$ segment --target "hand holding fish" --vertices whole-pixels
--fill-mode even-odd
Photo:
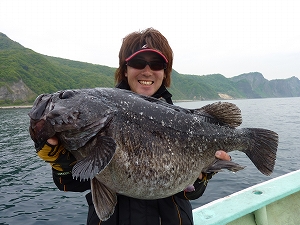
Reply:
[[[224,160],[230,161],[231,159],[231,158],[225,151],[221,150],[220,150],[215,153],[215,157],[219,159]],[[54,146],[58,144],[58,140],[57,137],[54,136],[54,137],[48,139],[47,142],[48,143],[51,145],[55,145]],[[198,178],[199,179],[201,180],[203,178],[203,174],[201,172]]]
[[[215,153],[215,157],[221,160],[230,161],[231,159],[230,155],[225,152],[226,151],[220,150]],[[198,178],[198,179],[202,180],[203,176],[203,173],[201,173]]]
[[[46,143],[43,148],[39,151],[37,151],[37,155],[42,159],[49,163],[52,167],[53,169],[59,173],[63,173],[64,175],[71,174],[72,169],[75,163],[76,163],[76,159],[71,152],[67,151],[63,146],[59,145],[58,144],[58,138],[54,136],[54,137],[48,139]]]
[[[215,157],[219,159],[224,160],[230,161],[231,159],[230,155],[225,152],[226,151],[220,150],[215,153]],[[58,144],[58,140],[57,137],[54,136],[50,138],[46,141],[51,145],[55,145],[54,146]],[[199,177],[197,178],[201,180],[203,177],[203,173],[200,173]]]
[[[49,145],[54,145],[54,146],[58,144],[58,140],[57,137],[54,136],[50,138],[47,140],[47,143],[51,144]]]

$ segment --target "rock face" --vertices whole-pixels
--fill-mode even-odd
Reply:
[[[22,80],[18,80],[20,81],[14,83],[9,86],[1,86],[0,89],[0,102],[1,100],[13,102],[18,101],[26,101],[29,99],[34,97],[35,96],[34,92],[30,90]]]
[[[234,82],[237,89],[244,94],[246,98],[260,98],[293,97],[300,97],[300,81],[296,76],[286,79],[282,79],[268,80],[264,78],[262,74],[257,72],[252,72],[254,73],[243,74],[229,79]]]
[[[235,99],[233,97],[227,94],[218,93],[219,97],[222,99],[228,100],[233,99]]]

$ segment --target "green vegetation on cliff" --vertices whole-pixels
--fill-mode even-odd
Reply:
[[[49,93],[65,89],[104,87],[114,87],[114,73],[116,68],[75,61],[42,55],[22,46],[18,43],[11,40],[4,34],[0,32],[0,105],[22,103],[30,103],[34,100],[36,96],[42,93]],[[231,78],[227,78],[220,74],[205,75],[201,76],[180,74],[174,70],[172,72],[172,83],[170,90],[173,95],[174,100],[197,100],[220,99],[224,96],[231,98],[249,98],[272,97],[293,97],[300,96],[300,82],[298,78],[294,77],[283,80],[276,80],[268,81],[259,72],[244,74]]]

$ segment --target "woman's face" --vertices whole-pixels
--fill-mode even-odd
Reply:
[[[142,69],[137,69],[128,65],[127,66],[127,71],[125,74],[126,78],[127,76],[129,86],[130,86],[131,91],[135,92],[142,95],[151,96],[159,89],[163,82],[164,76],[164,69],[158,70],[153,70],[147,65]],[[136,59],[143,60],[149,62],[160,62],[164,63],[164,62],[163,58],[156,53],[152,52],[142,52],[129,61],[134,60],[138,60]]]

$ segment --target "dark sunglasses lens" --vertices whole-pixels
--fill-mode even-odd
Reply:
[[[150,68],[155,71],[156,69],[156,71],[159,70],[165,69],[165,63],[161,62],[151,62],[150,64]]]
[[[147,63],[146,61],[142,60],[131,60],[127,62],[127,65],[132,67],[136,69],[144,69],[146,67]]]
[[[151,70],[156,71],[160,70],[165,69],[167,68],[166,63],[161,62],[157,61],[149,62],[143,60],[135,59],[134,59],[127,62],[127,65],[132,67],[136,69],[144,69],[148,63],[149,67],[150,65]]]

